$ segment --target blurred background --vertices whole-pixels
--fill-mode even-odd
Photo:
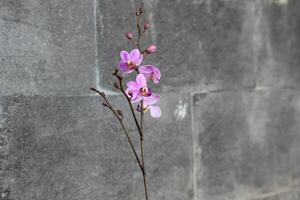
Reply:
[[[110,112],[102,106],[99,97],[90,91],[89,87],[95,87],[106,92],[113,103],[124,111],[128,109],[122,96],[113,89],[112,70],[119,64],[119,50],[129,50],[133,48],[123,35],[127,31],[135,31],[135,10],[143,3],[145,10],[145,21],[151,24],[151,29],[145,36],[142,45],[155,44],[158,48],[157,53],[145,57],[145,63],[153,63],[162,70],[161,84],[154,90],[163,96],[160,104],[163,113],[161,119],[153,119],[147,113],[145,127],[145,150],[151,200],[300,200],[300,0],[294,0],[72,0],[0,0],[0,172],[1,200],[139,200],[144,198],[142,177],[119,125]],[[126,121],[135,144],[139,145],[138,134],[132,123],[129,113],[125,113]]]

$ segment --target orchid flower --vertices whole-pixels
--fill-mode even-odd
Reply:
[[[124,50],[120,52],[121,61],[119,62],[119,66],[120,70],[124,73],[130,73],[134,71],[137,67],[138,66],[142,63],[143,57],[143,56],[138,49],[133,49],[130,53]]]
[[[161,110],[159,106],[155,106],[154,104],[156,104],[160,99],[160,95],[153,94],[149,97],[145,97],[143,102],[143,106],[145,110],[145,111],[150,110],[150,115],[155,118],[159,118],[161,115]]]
[[[136,78],[136,81],[131,81],[127,83],[128,89],[127,87],[126,93],[130,98],[131,96],[131,100],[133,103],[142,101],[143,99],[143,108],[145,111],[150,110],[150,112],[151,116],[157,118],[161,116],[161,111],[159,107],[153,105],[156,103],[160,100],[160,96],[158,95],[152,94],[151,90],[147,87],[146,77],[142,74],[138,74]]]
[[[136,81],[131,81],[127,83],[127,87],[129,87],[126,89],[126,93],[130,98],[131,96],[131,100],[133,103],[138,102],[142,100],[146,97],[147,97],[151,96],[152,92],[151,91],[147,86],[147,84],[145,76],[142,74],[138,74],[136,78]]]
[[[156,67],[152,65],[144,65],[139,67],[139,72],[143,74],[146,78],[148,80],[152,80],[155,84],[159,83],[161,77],[161,73],[159,69]]]

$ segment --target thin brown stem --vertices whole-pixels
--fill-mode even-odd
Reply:
[[[141,154],[142,164],[144,170],[143,175],[143,179],[145,192],[146,200],[148,200],[147,182],[147,178],[145,166],[145,162],[144,149],[144,143],[143,126],[143,120],[144,112],[143,103],[143,99],[141,102],[141,110],[140,125],[142,133],[140,139]]]
[[[142,8],[138,8],[140,9],[136,12],[137,23],[136,26],[138,31],[138,35],[137,46],[141,53],[141,36],[142,36],[144,32],[143,33],[141,27],[140,23],[140,19],[143,14],[143,12],[144,12]]]
[[[139,134],[141,137],[142,132],[136,116],[131,100],[131,99],[126,93],[124,89],[123,82],[123,77],[118,74],[118,70],[115,70],[115,72],[113,74],[118,80],[120,88],[119,88],[122,93],[125,97],[128,103],[132,114],[136,125],[138,129]]]
[[[141,38],[141,34],[140,23],[140,18],[141,17],[137,16],[137,23],[138,35],[137,46],[140,51],[141,49],[141,45],[140,47],[141,43],[140,45],[141,41],[140,43]]]
[[[138,129],[138,131],[140,135],[140,139],[141,155],[142,162],[141,163],[143,171],[142,169],[142,171],[144,187],[146,200],[148,200],[148,199],[147,180],[145,168],[144,155],[144,150],[143,139],[144,141],[143,131],[142,126],[143,128],[143,117],[144,113],[143,104],[143,100],[141,103],[141,113],[140,124],[138,123],[136,115],[131,102],[131,99],[126,93],[123,86],[123,77],[118,74],[118,70],[114,70],[116,71],[112,74],[118,79],[119,85],[119,89],[123,94],[127,100],[131,111],[135,122]],[[138,73],[139,73],[138,69],[137,72]]]
[[[109,108],[118,120],[128,141],[133,152],[137,162],[143,174],[145,173],[141,162],[133,144],[129,135],[126,128],[125,127],[123,121],[123,117],[119,114],[118,113],[112,106],[106,97],[106,95],[102,92],[101,92],[94,88],[91,88],[91,90],[99,94],[102,98],[104,100],[103,105]]]
[[[141,103],[141,113],[140,124],[138,123],[136,115],[131,102],[131,99],[126,93],[123,86],[123,77],[118,74],[118,70],[117,70],[112,74],[115,76],[116,76],[119,82],[119,88],[127,100],[129,105],[135,122],[138,129],[139,135],[140,133],[140,138],[141,152],[142,166],[143,170],[142,170],[144,186],[146,200],[148,200],[147,182],[146,175],[144,160],[144,156],[143,135],[143,129],[142,131],[143,123],[143,117],[144,113],[143,106],[143,100]],[[139,73],[138,70],[137,73]]]
[[[143,122],[144,110],[143,101],[142,99],[140,106],[141,104],[141,109],[140,126],[139,130],[140,132],[140,141],[141,155],[143,170],[144,168],[143,174],[143,178],[145,194],[146,200],[148,200],[147,180],[147,179],[145,167],[144,150],[144,143],[143,126]],[[140,7],[136,14],[137,18],[137,25],[138,35],[137,46],[139,50],[142,54],[146,54],[146,50],[142,51],[141,46],[141,37],[145,31],[142,32],[140,22],[140,18],[143,14],[144,10],[141,8]],[[139,74],[139,72],[137,69],[137,73]]]
[[[115,87],[121,91],[125,97],[128,103],[133,117],[138,130],[140,136],[140,140],[141,156],[142,161],[140,162],[139,156],[138,156],[129,136],[125,127],[122,120],[123,118],[123,114],[121,118],[119,112],[114,110],[111,105],[106,98],[103,92],[99,92],[99,91],[93,88],[92,90],[96,92],[101,95],[105,102],[105,104],[104,105],[108,107],[118,119],[123,130],[126,136],[134,154],[142,172],[144,185],[145,193],[146,200],[148,200],[147,180],[145,168],[144,149],[144,144],[143,139],[144,141],[143,128],[143,116],[144,114],[143,101],[141,101],[141,111],[140,124],[139,124],[131,101],[131,97],[126,94],[126,93],[123,86],[123,78],[122,76],[118,74],[117,68],[113,74],[118,80],[119,84],[115,82]],[[142,51],[141,44],[141,38],[145,31],[145,30],[142,31],[140,23],[140,19],[144,12],[142,8],[139,8],[137,12],[136,11],[137,22],[136,26],[138,31],[138,39],[133,41],[137,46],[139,50],[143,55],[147,53],[146,49]],[[138,68],[135,69],[138,74],[139,74],[139,72]]]

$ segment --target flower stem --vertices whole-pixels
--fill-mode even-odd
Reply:
[[[118,70],[117,70],[112,74],[118,79],[120,88],[119,88],[122,93],[125,97],[128,103],[132,114],[136,125],[138,129],[138,130],[140,137],[142,133],[141,128],[138,122],[133,106],[131,100],[132,99],[128,97],[124,89],[123,84],[123,77],[118,74]]]
[[[143,173],[143,179],[145,192],[146,200],[148,200],[147,182],[147,179],[145,165],[144,147],[144,143],[143,126],[143,120],[144,112],[143,103],[143,99],[141,102],[141,116],[140,120],[141,120],[140,122],[141,132],[142,130],[140,139],[141,153],[142,165],[144,170]]]
[[[141,102],[141,111],[140,124],[138,123],[136,115],[131,102],[131,98],[129,98],[124,89],[123,84],[123,77],[118,74],[118,70],[117,70],[112,74],[118,79],[119,83],[119,88],[127,100],[130,108],[139,133],[140,137],[141,158],[142,160],[141,164],[143,169],[142,171],[143,177],[144,187],[146,200],[148,200],[147,182],[146,175],[144,157],[144,147],[143,142],[144,138],[143,133],[143,118],[144,114],[143,103],[143,99]],[[137,73],[139,73],[138,70]]]
[[[141,102],[141,109],[140,126],[140,130],[139,128],[140,134],[140,141],[141,155],[143,170],[143,178],[145,194],[146,200],[148,200],[148,194],[147,183],[147,179],[145,167],[144,144],[143,125],[144,112],[143,99]],[[137,19],[137,25],[138,35],[137,46],[139,50],[143,55],[145,52],[141,50],[141,36],[142,36],[144,32],[142,32],[140,23],[140,19],[144,12],[143,8],[141,6],[136,13]],[[137,69],[137,73],[139,74],[139,72]],[[137,125],[138,127],[138,124]]]
[[[141,155],[143,170],[144,168],[143,174],[143,178],[145,194],[146,200],[148,200],[147,180],[147,179],[145,167],[144,148],[144,144],[143,125],[143,120],[144,112],[143,103],[143,99],[141,102],[141,108],[140,127],[139,129],[140,133],[140,141]],[[144,13],[143,8],[139,8],[137,12],[136,11],[137,21],[137,25],[138,35],[137,46],[139,50],[143,55],[144,53],[145,52],[141,50],[141,36],[142,36],[144,32],[142,32],[140,23],[140,19],[143,14]],[[139,74],[139,72],[137,69],[137,73]],[[139,128],[138,124],[137,122],[137,125]]]
[[[104,101],[105,104],[104,105],[109,108],[118,120],[128,141],[133,152],[137,162],[143,174],[145,173],[144,170],[143,166],[136,151],[131,139],[126,128],[125,127],[123,121],[123,119],[112,106],[106,97],[106,95],[102,92],[101,92],[94,88],[91,88],[91,90],[97,93],[101,96]]]
[[[137,46],[140,51],[141,49],[141,34],[142,36],[140,25],[140,16],[137,16],[137,23],[138,35]]]

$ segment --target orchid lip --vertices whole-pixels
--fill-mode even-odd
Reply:
[[[152,93],[150,89],[146,87],[142,87],[140,90],[142,96],[146,97],[151,96]]]
[[[127,60],[127,64],[130,70],[131,69],[132,69],[136,67],[135,63],[129,60],[128,62]]]

